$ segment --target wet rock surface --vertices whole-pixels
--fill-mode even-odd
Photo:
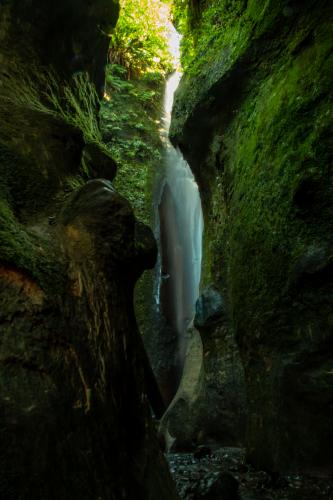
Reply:
[[[214,450],[201,458],[195,458],[198,453],[171,453],[167,455],[171,473],[175,481],[178,493],[182,500],[318,500],[322,499],[333,500],[333,478],[313,477],[309,475],[293,474],[283,476],[256,469],[246,462],[245,450],[240,448],[225,447]]]
[[[148,396],[155,411],[158,402],[139,332],[136,326],[132,302],[134,282],[146,266],[154,263],[154,241],[150,231],[136,222],[129,203],[115,191],[109,181],[100,179],[89,182],[69,199],[56,224],[48,224],[49,218],[45,218],[49,248],[58,254],[60,283],[55,282],[53,290],[43,286],[32,276],[13,264],[0,264],[0,499],[53,500],[91,499],[116,500],[123,498],[130,500],[178,499],[151,422]],[[50,249],[49,266],[55,265],[55,258]]]
[[[222,322],[223,318],[223,315],[225,315],[225,304],[222,295],[218,291],[211,288],[207,288],[199,297],[196,303],[196,313],[195,317],[194,322],[195,327],[199,330],[204,330],[215,325],[218,322]]]

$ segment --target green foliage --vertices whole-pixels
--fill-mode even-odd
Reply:
[[[162,90],[165,78],[159,73],[147,73],[139,79],[127,81],[127,73],[123,67],[114,64],[107,67],[106,88],[106,97],[101,110],[101,120],[104,138],[111,155],[118,164],[118,172],[114,182],[115,186],[131,203],[138,218],[149,223],[151,192],[151,182],[153,174],[161,159],[161,144],[158,130],[161,113]]]
[[[62,86],[63,98],[59,91],[61,88],[55,76],[49,73],[48,78],[48,82],[46,86],[46,96],[55,112],[68,123],[80,129],[83,133],[84,137],[87,142],[101,142],[101,135],[97,118],[97,110],[99,109],[100,103],[96,90],[95,85],[91,82],[87,73],[78,73],[73,76],[71,81]]]
[[[8,146],[18,134],[24,125],[25,118],[29,112],[35,112],[53,116],[81,130],[87,142],[101,142],[101,135],[97,118],[97,112],[99,105],[99,99],[94,85],[90,82],[89,77],[86,73],[79,73],[73,76],[70,82],[61,82],[52,70],[46,70],[34,69],[28,76],[24,73],[14,72],[6,76],[2,83],[0,94],[1,132],[0,140]]]
[[[137,85],[137,81],[134,83],[125,79],[126,69],[120,65],[112,64],[107,67],[106,82],[111,90],[112,91],[118,91],[124,94],[123,96],[127,94],[134,97],[139,101],[145,104],[149,105],[150,102],[153,102],[156,94],[156,90],[148,87],[146,89],[143,82],[151,83],[155,82],[156,83],[161,82],[161,76],[159,73],[157,79],[156,73],[149,74],[150,78],[140,78],[143,84],[140,86]]]
[[[169,2],[163,2],[159,0],[120,0],[121,7],[120,16],[115,30],[111,38],[109,54],[109,59],[111,64],[118,64],[125,68],[128,78],[136,78],[147,72],[157,72],[166,73],[171,70],[171,57],[168,50],[167,37],[167,23],[169,16]]]

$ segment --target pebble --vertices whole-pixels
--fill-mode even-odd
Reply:
[[[333,500],[333,480],[297,475],[280,476],[262,471],[255,470],[250,464],[246,463],[244,449],[227,447],[215,450],[199,459],[195,459],[193,453],[172,453],[166,455],[181,500],[208,500],[212,499],[225,500],[236,498],[240,500]],[[220,492],[217,496],[208,496],[209,490],[224,474],[225,481],[223,489],[223,481],[220,482]],[[232,483],[238,487],[238,495],[233,488],[228,492],[226,487],[227,481],[236,481]]]

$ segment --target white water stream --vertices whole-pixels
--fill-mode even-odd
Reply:
[[[193,322],[195,311],[195,304],[198,297],[201,271],[203,219],[200,196],[197,184],[190,168],[179,150],[174,148],[168,138],[174,95],[180,81],[181,74],[177,69],[167,80],[164,102],[164,111],[163,126],[161,134],[165,147],[163,171],[158,183],[158,195],[156,204],[157,222],[157,236],[160,248],[160,256],[157,289],[155,295],[156,301],[165,319],[177,337],[177,343],[175,355],[175,363],[178,372],[177,377],[179,383],[183,367],[186,349],[186,332]],[[170,47],[175,59],[175,65],[179,68],[179,52],[180,36],[173,27],[170,39]]]

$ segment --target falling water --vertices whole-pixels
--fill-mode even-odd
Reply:
[[[159,180],[158,199],[156,204],[158,220],[158,238],[160,246],[159,277],[157,281],[156,300],[166,321],[176,335],[175,361],[177,384],[179,383],[183,368],[186,349],[186,331],[192,325],[195,311],[195,303],[198,297],[201,269],[203,221],[201,203],[198,186],[189,166],[178,149],[174,148],[168,138],[174,94],[180,81],[181,75],[180,71],[175,71],[169,78],[166,85],[164,104],[164,116],[161,134],[165,149],[163,172]],[[179,51],[180,35],[173,29],[170,43],[177,66],[179,66]]]

